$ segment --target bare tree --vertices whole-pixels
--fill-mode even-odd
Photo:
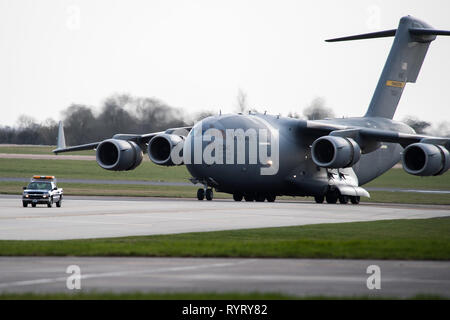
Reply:
[[[425,130],[427,135],[428,134],[433,136],[450,137],[450,121],[443,121],[437,124],[434,124],[429,127]]]
[[[412,116],[406,116],[403,120],[405,123],[415,130],[416,133],[423,134],[425,133],[426,129],[430,127],[431,125],[431,123],[426,121],[424,121]]]
[[[210,116],[217,114],[211,111],[205,110],[207,111],[201,111],[197,113],[195,113],[193,117],[194,121],[194,123]]]
[[[301,117],[297,112],[293,112],[291,111],[286,115],[291,118],[300,119]]]
[[[236,107],[238,113],[244,113],[248,110],[248,106],[247,95],[241,88],[239,88],[237,96],[237,100]]]
[[[325,105],[325,101],[322,97],[318,97],[314,99],[313,100],[309,106],[303,111],[304,116],[309,120],[316,120],[328,118],[332,118],[334,117],[334,113],[331,108],[326,107]]]
[[[36,121],[33,117],[25,115],[20,115],[16,123],[17,123],[18,128],[32,128],[37,126],[37,122]]]

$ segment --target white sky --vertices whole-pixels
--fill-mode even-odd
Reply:
[[[138,1],[122,0],[0,0],[0,125],[13,125],[21,114],[31,115],[41,122],[49,117],[59,120],[61,111],[73,102],[97,106],[111,93],[128,93],[139,96],[155,97],[189,112],[208,110],[231,112],[235,109],[236,97],[239,87],[247,93],[250,106],[276,114],[302,110],[315,96],[322,96],[338,116],[361,116],[366,111],[392,42],[392,38],[336,43],[324,43],[326,38],[396,28],[400,17],[409,14],[420,18],[437,28],[450,30],[450,0],[410,1],[287,1],[205,0],[201,1],[163,0]],[[450,37],[439,37],[432,44],[416,84],[407,84],[395,118],[401,119],[408,114],[433,122],[450,119]]]

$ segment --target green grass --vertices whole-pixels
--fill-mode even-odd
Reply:
[[[0,153],[17,154],[46,154],[48,155],[53,154],[52,150],[56,149],[56,146],[38,146],[40,145],[33,146],[10,146],[0,145]],[[87,150],[86,151],[82,151],[72,152],[68,154],[75,155],[95,155],[95,151],[93,150]]]
[[[190,198],[196,197],[197,187],[193,186],[168,186],[134,185],[97,184],[71,183],[58,183],[58,186],[64,189],[64,195],[86,195],[109,196],[152,197]],[[0,182],[0,194],[11,194],[20,196],[22,192],[22,187],[27,183],[17,182]],[[223,193],[219,193],[215,192],[214,198],[227,198],[231,199],[231,195]]]
[[[91,184],[77,183],[58,183],[64,190],[65,195],[82,195],[115,196],[162,197],[185,198],[195,198],[197,187],[193,186],[162,186],[140,185]],[[431,204],[450,205],[450,196],[447,194],[427,194],[394,192],[387,192],[371,191],[371,198],[361,198],[361,202],[392,203]],[[20,182],[0,182],[0,194],[11,194],[20,195],[25,184]],[[311,197],[294,197],[284,196],[278,198],[278,200],[299,201],[301,202],[306,201],[312,202],[315,200]],[[215,192],[214,197],[217,199],[232,199],[230,194]]]
[[[119,180],[135,180],[158,181],[182,181],[187,182],[190,175],[185,166],[165,167],[156,165],[149,161],[144,162],[134,170],[121,172],[104,170],[94,161],[84,160],[47,160],[25,159],[0,159],[0,177],[18,177],[29,178],[34,175],[53,175],[57,178],[78,179]]]
[[[450,205],[450,194],[428,194],[422,193],[394,192],[374,191],[370,191],[371,198],[362,197],[360,202],[370,203],[393,203],[416,204],[446,205]]]
[[[99,167],[95,161],[77,160],[47,160],[25,159],[0,159],[0,177],[12,177],[29,178],[34,174],[47,175],[53,175],[61,179],[131,180],[182,182],[187,182],[190,175],[184,166],[166,167],[156,165],[149,161],[145,161],[135,170],[123,172],[108,171]],[[194,197],[196,188],[188,186],[184,187],[132,185],[96,185],[67,183],[59,185],[65,189],[66,194],[73,195],[99,195],[132,196],[186,197]],[[408,174],[401,169],[393,169],[363,187],[407,188],[450,190],[450,172],[438,177],[418,177]],[[370,200],[363,197],[362,201],[367,202],[405,203],[418,204],[450,204],[450,196],[446,194],[428,194],[393,192],[372,191]],[[20,194],[23,183],[9,182],[1,182],[0,187],[0,193]],[[0,147],[0,148],[17,151],[13,148],[28,150],[41,149],[51,149],[51,147]],[[230,198],[228,194],[216,193],[215,198]],[[296,197],[295,199],[311,201],[311,198]],[[293,199],[292,197],[282,197],[279,199]]]
[[[178,293],[141,293],[143,292],[127,293],[93,292],[87,293],[19,293],[6,293],[0,294],[0,300],[387,300],[400,300],[396,297],[364,296],[296,296],[277,293],[259,293],[255,292],[247,293],[237,293],[233,292],[227,293],[217,293],[213,292],[195,293],[188,292]],[[405,299],[410,300],[445,300],[449,298],[437,295],[416,295]]]
[[[191,257],[260,257],[283,258],[333,258],[356,259],[391,259],[450,260],[450,218],[432,218],[434,219],[391,220],[298,226],[209,232],[188,233],[168,235],[140,236],[102,239],[90,239],[51,241],[27,241],[5,240],[0,241],[0,256],[138,256]]]
[[[450,190],[450,171],[440,176],[422,177],[411,175],[405,172],[403,169],[399,168],[400,169],[392,169],[387,172],[369,183],[363,186],[364,187],[394,188],[401,188],[412,189],[410,188],[423,189]]]
[[[48,160],[26,159],[0,159],[0,177],[23,177],[28,178],[35,174],[49,174],[54,175],[60,178],[113,180],[178,181],[187,181],[190,175],[184,166],[166,167],[156,165],[149,161],[145,161],[137,169],[130,171],[118,172],[105,170],[99,167],[95,161],[81,160]],[[385,174],[366,185],[363,187],[400,188],[435,189],[440,190],[450,190],[450,172],[440,176],[426,177],[419,177],[408,174],[401,169],[391,169]]]

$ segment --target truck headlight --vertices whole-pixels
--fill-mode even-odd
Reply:
[[[47,198],[48,196],[48,194],[43,194],[43,198]]]
[[[24,197],[27,198],[30,196],[28,194],[24,194]]]

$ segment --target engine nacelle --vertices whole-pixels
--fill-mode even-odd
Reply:
[[[402,159],[404,169],[407,173],[420,176],[429,176],[440,175],[446,172],[450,167],[450,158],[449,151],[443,146],[424,143],[415,143],[406,147],[403,152]]]
[[[96,160],[100,167],[107,170],[122,171],[135,169],[142,161],[143,157],[143,153],[140,147],[135,143],[131,141],[112,139],[102,141],[97,147],[96,152]]]
[[[171,166],[175,165],[171,156],[172,149],[179,144],[184,144],[184,137],[172,134],[163,133],[155,136],[151,139],[148,145],[148,155],[151,161],[158,165]],[[183,163],[177,163],[178,165]]]
[[[328,168],[341,168],[350,167],[359,161],[361,155],[361,151],[360,147],[353,139],[344,137],[332,136],[324,136],[315,140],[312,146],[311,152],[314,163],[318,166]]]

